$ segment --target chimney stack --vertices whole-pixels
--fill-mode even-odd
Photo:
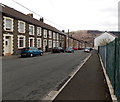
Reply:
[[[28,15],[28,16],[33,18],[33,14],[31,13],[26,15]]]
[[[43,16],[41,19],[40,17],[40,21],[43,22],[44,22]]]
[[[62,30],[63,34],[65,31],[66,30]]]

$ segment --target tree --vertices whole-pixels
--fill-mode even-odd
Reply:
[[[99,41],[99,46],[103,46],[106,45],[112,41],[109,39],[101,39],[100,43]]]

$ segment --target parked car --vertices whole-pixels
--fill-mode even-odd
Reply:
[[[90,48],[84,48],[84,52],[88,52],[89,53],[90,52]]]
[[[58,47],[60,50],[60,52],[65,52],[65,51],[62,47]]]
[[[75,50],[77,50],[77,48],[72,48]]]
[[[90,48],[90,51],[94,50],[92,49],[94,48]]]
[[[83,48],[78,48],[78,50],[83,50]]]
[[[64,52],[64,49],[61,47],[54,47],[52,50],[53,53],[57,53]]]
[[[23,50],[21,52],[21,57],[25,57],[29,56],[32,57],[36,55],[41,55],[42,56],[43,55],[43,51],[38,49],[39,48],[33,47],[25,47],[27,48],[23,48]]]
[[[74,49],[72,48],[66,48],[65,52],[70,53],[74,53]]]

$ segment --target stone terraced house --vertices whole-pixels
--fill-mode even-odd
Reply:
[[[66,48],[68,44],[66,43],[68,43],[66,39],[68,37],[74,41],[78,44],[77,47],[78,47],[79,40],[76,39],[68,36],[68,35],[61,31],[60,31],[54,27],[51,26],[45,23],[43,18],[40,18],[40,20],[33,18],[33,14],[27,14],[27,15],[20,12],[16,10],[5,5],[1,4],[0,7],[0,22],[2,26],[0,26],[1,31],[0,43],[0,47],[1,47],[0,51],[0,55],[6,56],[7,55],[13,55],[20,54],[21,49],[22,49],[25,47],[36,47],[44,51],[45,51],[47,45],[48,51],[50,51],[54,47],[61,47]]]

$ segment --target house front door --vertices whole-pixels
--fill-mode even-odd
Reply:
[[[46,49],[47,44],[47,40],[45,39],[44,38],[43,45],[43,51],[47,50]]]
[[[11,44],[10,40],[11,42],[11,37],[10,36],[6,36],[5,39],[5,47],[4,45],[5,49],[4,47],[5,55],[10,55],[11,53]]]
[[[30,39],[30,47],[33,47],[33,39]]]

